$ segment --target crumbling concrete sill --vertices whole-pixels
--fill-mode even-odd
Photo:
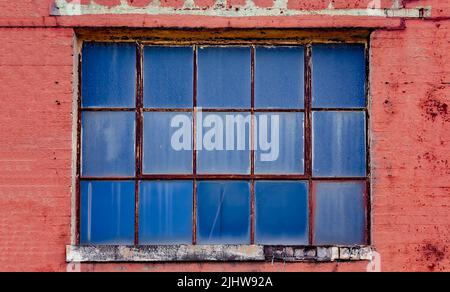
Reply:
[[[306,246],[273,246],[251,245],[185,245],[153,246],[79,246],[71,245],[67,247],[66,261],[71,263],[76,262],[177,262],[194,262],[211,261],[215,262],[228,261],[243,261],[256,262],[260,261],[309,262],[357,261],[366,260],[368,261],[372,259],[373,248],[366,246],[321,246],[316,247]]]

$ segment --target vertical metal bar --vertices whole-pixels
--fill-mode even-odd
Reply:
[[[195,245],[197,244],[197,181],[198,180],[194,179],[193,184],[193,215],[192,238],[192,244]]]
[[[135,177],[136,175],[135,184],[135,237],[134,241],[135,245],[139,245],[139,210],[140,190],[139,186],[140,182],[139,179],[142,175],[142,156],[143,116],[142,118],[143,110],[143,45],[137,41],[136,48],[136,107],[135,111],[136,115],[136,130],[135,153]]]
[[[366,44],[365,50],[365,54],[366,68],[365,66],[366,74],[365,90],[366,104],[365,112],[366,118],[366,131],[365,135],[366,141],[366,174],[367,178],[366,187],[366,225],[365,236],[366,244],[371,244],[372,239],[371,236],[371,226],[372,222],[371,213],[372,206],[371,197],[371,152],[370,129],[370,110],[371,108],[370,97],[370,37]]]
[[[309,217],[308,215],[309,227],[309,244],[312,245],[313,241],[314,226],[313,222],[314,202],[313,197],[312,164],[312,60],[312,45],[308,43],[305,47],[304,72],[305,91],[304,95],[305,107],[305,116],[304,118],[305,124],[305,174],[309,177],[308,196],[308,203],[309,201],[308,209]]]
[[[315,243],[315,236],[314,232],[315,228],[315,222],[314,220],[315,216],[316,196],[316,182],[311,179],[310,178],[309,187],[309,200],[308,198],[309,204],[309,228],[310,232],[309,233],[309,241],[310,245],[314,245]]]
[[[251,117],[250,134],[250,152],[251,158],[250,156],[251,166],[251,176],[253,177],[255,174],[255,142],[256,144],[255,137],[255,118],[256,120],[255,113],[255,46],[252,46],[251,49]],[[250,197],[251,208],[250,213],[250,231],[251,236],[250,240],[251,244],[255,244],[255,184],[255,180],[253,179],[251,180]]]
[[[193,55],[194,53],[193,62],[194,62],[193,67],[194,70],[193,75],[193,115],[192,119],[193,139],[193,173],[195,178],[197,174],[197,56],[197,52],[198,48],[195,44],[193,47]],[[195,245],[197,242],[197,181],[198,180],[194,179],[193,184],[193,196],[192,225],[192,243]]]
[[[76,166],[76,224],[76,228],[75,241],[78,246],[80,244],[81,220],[81,188],[80,184],[81,170],[81,135],[82,127],[81,129],[82,113],[82,102],[81,104],[82,92],[82,49],[78,57],[78,89],[77,112],[77,133]]]

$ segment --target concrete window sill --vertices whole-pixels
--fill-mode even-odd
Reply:
[[[345,261],[371,261],[373,250],[371,246],[276,246],[250,245],[190,245],[148,246],[81,246],[71,245],[66,247],[66,262],[73,263],[89,262],[93,263],[112,262],[209,262],[243,261],[254,262],[275,261],[292,262],[322,262]]]

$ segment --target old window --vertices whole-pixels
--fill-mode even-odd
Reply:
[[[367,156],[366,44],[330,43],[314,43],[291,45],[264,44],[220,45],[207,44],[163,45],[140,43],[115,43],[85,42],[82,51],[78,184],[79,202],[79,245],[200,245],[204,244],[273,245],[360,245],[368,243],[367,196],[369,186]]]

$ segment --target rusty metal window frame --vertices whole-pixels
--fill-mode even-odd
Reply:
[[[82,61],[81,49],[78,56],[78,79],[76,171],[76,192],[75,246],[80,246],[80,238],[81,196],[80,185],[81,181],[121,181],[126,180],[135,181],[135,226],[134,247],[139,248],[139,181],[175,180],[186,180],[193,181],[192,240],[192,246],[197,245],[197,182],[204,180],[245,180],[250,182],[250,237],[251,246],[255,244],[255,181],[262,180],[282,181],[287,180],[301,180],[309,183],[308,193],[309,247],[317,247],[314,242],[314,183],[319,181],[338,182],[366,181],[366,190],[364,195],[365,205],[365,238],[366,246],[371,245],[371,225],[370,218],[371,208],[370,141],[369,120],[370,116],[369,107],[369,43],[367,35],[360,37],[360,33],[356,31],[357,38],[347,37],[348,32],[342,32],[345,37],[313,37],[292,38],[288,32],[286,38],[263,39],[239,38],[239,31],[235,38],[211,40],[207,38],[174,40],[170,39],[135,39],[123,40],[119,38],[119,42],[132,42],[136,44],[136,54],[137,58],[136,67],[136,108],[83,108],[81,103]],[[304,174],[261,175],[255,174],[255,150],[250,151],[251,158],[250,162],[251,168],[250,174],[241,175],[231,174],[197,174],[197,151],[193,150],[193,173],[184,175],[156,174],[146,174],[142,172],[143,161],[142,157],[143,145],[143,112],[192,112],[193,116],[192,123],[194,146],[196,142],[197,82],[197,48],[207,46],[238,46],[251,48],[251,108],[245,109],[222,108],[218,109],[202,109],[203,112],[246,112],[252,114],[251,125],[251,142],[253,146],[254,117],[257,112],[299,112],[304,113],[305,117],[304,129],[305,133],[304,148],[305,165]],[[124,111],[135,112],[136,119],[135,164],[136,173],[134,177],[86,177],[81,175],[81,113],[87,111]],[[312,176],[312,111],[353,111],[364,112],[366,116],[366,177],[324,177],[318,178]],[[362,108],[312,108],[312,44],[341,43],[347,44],[356,43],[365,45],[366,65],[366,106]],[[194,46],[194,77],[193,108],[144,108],[143,97],[143,50],[145,46]],[[255,50],[256,46],[301,46],[305,48],[304,61],[304,109],[255,109]],[[118,39],[103,39],[95,36],[82,39],[82,45],[86,42],[118,42]],[[276,253],[276,248],[264,247],[265,252],[269,251],[273,257]]]

